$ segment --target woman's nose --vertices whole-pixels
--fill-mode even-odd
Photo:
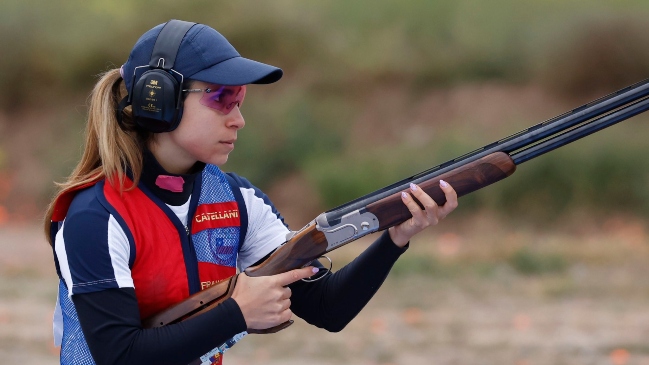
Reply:
[[[238,106],[235,106],[232,110],[228,115],[228,127],[239,129],[243,128],[245,125],[245,121],[242,115]]]

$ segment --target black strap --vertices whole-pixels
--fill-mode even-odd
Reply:
[[[127,128],[124,124],[123,117],[123,112],[125,108],[131,104],[128,96],[126,96],[120,101],[116,110],[116,117],[119,125],[123,130],[127,130]]]
[[[161,68],[165,70],[169,70],[173,68],[180,45],[184,37],[191,27],[197,23],[178,20],[173,19],[167,22],[157,37],[153,50],[149,66],[153,68]]]

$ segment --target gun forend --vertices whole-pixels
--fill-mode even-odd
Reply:
[[[516,165],[509,155],[503,152],[496,152],[430,179],[418,185],[433,198],[438,205],[443,205],[446,201],[445,195],[439,186],[439,181],[443,180],[449,183],[455,190],[458,197],[463,196],[499,181],[515,173]],[[370,204],[365,209],[378,217],[380,224],[378,229],[383,230],[400,223],[410,218],[411,214],[401,200],[400,193],[397,193]]]
[[[369,201],[364,207],[338,217],[322,214],[315,219],[317,229],[325,234],[327,242],[327,252],[370,233],[386,229],[403,222],[410,218],[411,214],[401,200],[401,191],[409,191],[409,182],[405,182],[399,191],[374,201]],[[495,152],[419,183],[420,187],[435,200],[438,205],[443,205],[446,201],[445,195],[439,186],[439,181],[444,180],[452,186],[459,197],[482,188],[510,176],[516,169],[516,165],[508,154],[503,152]]]

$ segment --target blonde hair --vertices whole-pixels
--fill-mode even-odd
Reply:
[[[119,192],[133,189],[137,184],[140,178],[143,164],[143,151],[146,144],[151,137],[151,133],[142,132],[134,127],[129,111],[125,111],[123,118],[123,128],[119,125],[116,115],[117,105],[126,93],[124,89],[119,69],[112,69],[101,75],[90,96],[88,118],[85,135],[85,147],[80,161],[65,182],[57,183],[58,191],[51,202],[45,215],[44,230],[49,243],[53,245],[50,235],[50,231],[55,204],[60,197],[67,192],[108,177],[108,183],[117,184]],[[133,184],[126,186],[126,170],[132,171]]]

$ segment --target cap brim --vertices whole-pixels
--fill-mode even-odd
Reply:
[[[219,63],[188,77],[189,78],[195,80],[224,85],[268,84],[278,81],[283,76],[283,71],[279,68],[242,57],[234,57]]]

